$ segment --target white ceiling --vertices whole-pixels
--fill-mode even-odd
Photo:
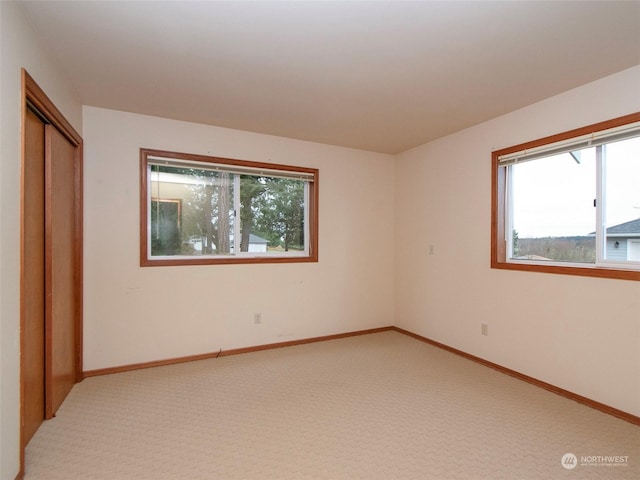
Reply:
[[[398,2],[288,2],[30,1],[21,3],[26,17],[77,90],[83,104],[394,154],[640,63],[640,1]]]

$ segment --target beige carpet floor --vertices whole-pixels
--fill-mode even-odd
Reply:
[[[636,479],[640,478],[640,428],[421,342],[395,331],[90,378],[75,386],[55,418],[43,424],[26,450],[26,480],[117,479],[302,479]],[[606,465],[593,456],[629,456],[627,461],[617,466]],[[560,462],[565,453],[574,453],[578,465],[569,471]]]

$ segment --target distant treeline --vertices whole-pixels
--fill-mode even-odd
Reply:
[[[515,237],[514,241],[514,257],[528,257],[532,256],[541,257],[554,261],[588,263],[594,263],[596,255],[595,237],[585,236],[569,236],[565,237],[522,238]]]

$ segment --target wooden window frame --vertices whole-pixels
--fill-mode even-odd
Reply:
[[[153,266],[219,265],[224,264],[263,264],[286,263],[301,263],[318,262],[319,184],[319,169],[312,168],[226,158],[141,148],[140,153],[140,265],[144,267]],[[219,164],[259,170],[264,170],[266,174],[270,170],[305,174],[313,176],[313,181],[309,182],[308,207],[308,217],[307,222],[309,231],[308,250],[308,255],[246,256],[218,256],[167,258],[155,259],[149,256],[147,237],[148,197],[148,186],[147,169],[149,156],[154,156],[186,161]]]
[[[507,261],[507,251],[505,237],[507,180],[506,169],[509,167],[499,166],[499,157],[504,155],[574,138],[640,121],[640,111],[631,114],[528,142],[492,152],[492,174],[491,241],[491,268],[510,270],[548,273],[618,279],[640,281],[640,271],[621,269],[592,265],[577,266],[573,265],[548,265],[513,263]]]

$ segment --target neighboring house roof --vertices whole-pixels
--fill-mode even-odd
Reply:
[[[268,240],[253,234],[250,234],[249,237],[249,243],[252,244],[268,244]]]
[[[640,216],[639,218],[620,224],[607,228],[607,236],[628,237],[640,237]],[[595,235],[595,231],[589,234],[591,235]]]

